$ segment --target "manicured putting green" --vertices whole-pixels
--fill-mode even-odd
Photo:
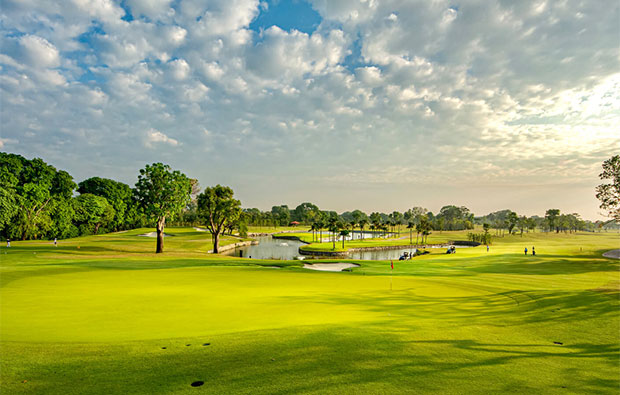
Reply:
[[[159,256],[149,252],[154,243],[136,235],[145,230],[64,241],[56,248],[46,242],[16,242],[10,251],[1,247],[0,330],[0,382],[3,393],[281,393],[617,393],[620,383],[620,261],[602,257],[603,252],[618,246],[619,234],[537,234],[499,238],[490,248],[460,249],[455,256],[437,252],[405,262],[396,262],[392,273],[389,262],[364,261],[350,272],[321,272],[302,269],[303,262],[262,261],[207,255],[209,237],[200,231],[170,228],[173,237],[166,240],[168,253]],[[538,256],[524,256],[522,247],[536,245]]]

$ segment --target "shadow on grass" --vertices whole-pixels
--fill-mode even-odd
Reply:
[[[551,322],[557,323],[606,317],[618,319],[620,300],[600,292],[588,291],[504,291],[479,295],[456,296],[424,295],[417,295],[414,289],[390,291],[365,292],[353,295],[318,294],[311,297],[314,303],[330,305],[352,306],[375,313],[388,314],[406,325],[414,324],[418,320],[430,317],[440,318],[448,323],[475,322],[502,327],[525,324]],[[287,296],[285,301],[295,304],[295,297]],[[307,301],[307,297],[299,298],[299,302]],[[482,290],[490,291],[492,287],[483,287]],[[472,289],[472,287],[463,287],[463,289]]]
[[[392,334],[378,329],[359,327],[301,327],[291,330],[249,332],[209,338],[213,343],[208,347],[186,347],[185,343],[195,343],[205,339],[164,340],[157,342],[137,342],[119,345],[81,344],[63,344],[35,345],[5,344],[3,384],[7,391],[25,388],[21,381],[27,379],[30,390],[39,393],[66,393],[67,387],[76,393],[182,393],[190,390],[190,384],[197,380],[205,381],[204,390],[211,393],[262,393],[279,394],[302,393],[502,393],[508,391],[543,393],[564,388],[577,393],[616,393],[619,383],[617,375],[618,345],[581,343],[562,346],[532,343],[510,342],[493,343],[479,339],[448,339],[430,340]]]

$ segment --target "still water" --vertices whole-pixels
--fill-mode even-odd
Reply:
[[[254,238],[259,241],[259,245],[254,245],[237,248],[225,254],[227,255],[257,259],[293,260],[300,256],[298,250],[304,243],[294,240],[290,240],[274,239],[270,236],[262,236]]]
[[[312,259],[313,256],[300,254],[298,250],[304,243],[298,241],[292,240],[274,239],[269,236],[255,237],[259,241],[258,245],[247,246],[237,248],[233,251],[226,253],[226,255],[258,259],[294,260],[295,259]],[[345,259],[368,260],[398,260],[405,252],[410,253],[415,252],[415,248],[406,247],[401,249],[351,252]],[[437,247],[443,249],[444,247]]]

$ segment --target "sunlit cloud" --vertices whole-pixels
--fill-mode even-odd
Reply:
[[[570,183],[596,183],[597,165],[620,149],[620,74],[617,69],[617,25],[619,5],[576,1],[461,4],[445,1],[299,1],[297,14],[278,15],[278,3],[253,0],[217,1],[130,0],[123,2],[4,2],[1,17],[0,91],[3,149],[51,161],[80,179],[106,168],[106,175],[133,184],[137,170],[147,162],[164,160],[201,180],[202,186],[217,182],[235,186],[246,204],[267,207],[278,202],[262,184],[274,184],[267,175],[277,174],[286,185],[278,189],[279,199],[294,204],[319,188],[336,201],[334,185],[365,185],[369,188],[399,187],[400,206],[383,209],[403,209],[416,199],[422,181],[430,189],[453,185],[452,195],[458,196],[458,186],[482,183],[537,185],[553,180],[570,194]],[[584,210],[595,213],[593,196],[583,196]],[[534,194],[522,207],[539,211]],[[312,187],[302,180],[305,174],[312,174]],[[369,196],[366,207],[382,204]]]

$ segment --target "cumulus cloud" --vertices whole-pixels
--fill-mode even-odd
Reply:
[[[178,141],[165,135],[165,134],[155,129],[151,128],[146,133],[145,146],[149,148],[153,148],[155,144],[159,143],[163,143],[171,146],[175,146],[180,145]]]
[[[311,33],[272,25],[251,30],[252,20],[279,5],[252,0],[180,1],[160,0],[28,2],[4,1],[1,16],[0,93],[4,146],[26,154],[57,160],[68,169],[75,167],[65,152],[71,152],[74,161],[114,163],[110,176],[141,165],[156,149],[183,147],[183,156],[167,158],[204,177],[203,185],[225,173],[231,178],[220,182],[248,184],[239,174],[249,172],[259,180],[275,172],[293,186],[296,173],[313,172],[318,183],[380,185],[386,180],[406,188],[420,180],[431,183],[472,184],[483,178],[487,182],[585,182],[596,175],[596,166],[619,148],[620,78],[617,68],[617,5],[575,1],[506,3],[499,1],[459,4],[445,0],[430,1],[314,0],[310,2],[322,21]],[[192,159],[206,152],[213,163],[205,168]]]
[[[36,68],[51,68],[58,67],[60,63],[59,53],[55,46],[50,43],[45,39],[34,35],[25,35],[20,38],[19,41],[23,49],[22,56],[24,63]]]

